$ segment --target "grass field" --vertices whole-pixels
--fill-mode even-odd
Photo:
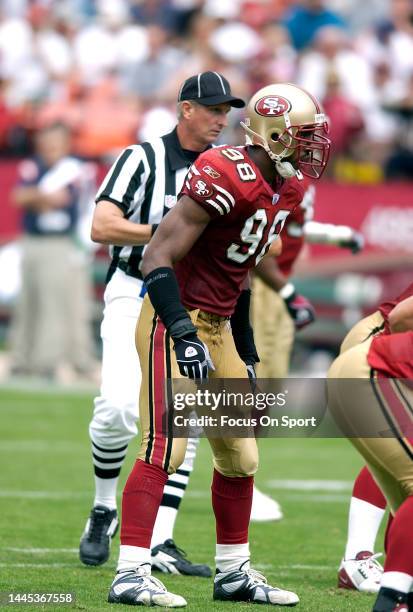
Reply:
[[[72,605],[19,606],[24,609],[60,610],[69,609],[98,611],[121,608],[106,603],[107,591],[113,576],[117,555],[118,537],[114,545],[110,562],[99,568],[86,568],[78,562],[77,549],[80,535],[91,506],[93,481],[87,429],[92,407],[92,395],[57,392],[28,392],[0,389],[0,451],[1,455],[0,490],[0,591],[29,592],[76,592],[76,603]],[[263,490],[273,495],[282,505],[286,518],[279,523],[251,525],[250,536],[254,567],[264,572],[271,582],[297,592],[302,600],[297,609],[303,612],[358,611],[371,609],[375,597],[357,593],[340,591],[335,588],[337,568],[344,546],[350,484],[362,462],[345,440],[263,440],[261,446],[261,466],[257,481]],[[214,547],[214,522],[209,499],[211,464],[208,443],[202,441],[194,473],[177,522],[176,541],[194,560],[213,563]],[[211,598],[211,580],[164,576],[164,581],[169,588],[186,597],[189,611],[222,610],[227,612],[254,608],[248,604],[214,603]],[[134,458],[134,449],[131,445],[127,463],[122,473],[122,487]],[[311,480],[306,490],[301,481]]]

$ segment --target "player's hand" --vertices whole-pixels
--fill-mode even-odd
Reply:
[[[294,291],[290,296],[284,299],[287,308],[290,315],[293,320],[296,329],[299,330],[312,323],[316,317],[314,308],[308,299]]]
[[[208,378],[208,373],[209,369],[214,370],[215,368],[211,359],[208,348],[198,337],[195,333],[174,340],[174,346],[177,362],[181,375],[204,383]]]
[[[353,231],[351,236],[347,239],[340,242],[339,246],[350,249],[353,254],[356,254],[361,251],[364,247],[364,239],[363,235],[359,232]]]

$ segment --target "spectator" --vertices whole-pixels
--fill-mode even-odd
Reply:
[[[287,13],[283,21],[289,32],[295,48],[300,51],[311,45],[319,29],[328,26],[345,27],[345,22],[338,14],[326,8],[324,0],[302,0],[291,8]]]
[[[91,332],[89,327],[87,283],[87,272],[78,247],[74,240],[79,214],[83,163],[70,156],[70,133],[64,124],[53,124],[39,130],[35,137],[35,157],[22,163],[20,167],[20,182],[14,192],[15,203],[23,210],[22,269],[22,287],[15,313],[11,340],[12,374],[35,374],[50,380],[55,379],[58,366],[67,358],[78,374],[89,375],[93,368],[92,355]]]

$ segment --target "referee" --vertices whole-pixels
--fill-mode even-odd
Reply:
[[[211,147],[227,124],[227,115],[232,107],[245,107],[243,100],[232,96],[229,83],[221,74],[209,71],[190,77],[183,83],[178,96],[178,124],[172,132],[139,145],[133,145],[124,150],[111,168],[98,191],[92,229],[92,239],[97,242],[110,245],[112,258],[104,298],[105,305],[101,331],[103,350],[100,395],[95,398],[93,416],[89,429],[91,441],[95,479],[95,497],[93,507],[80,543],[80,560],[87,565],[100,565],[108,561],[111,541],[118,528],[116,496],[118,479],[129,441],[137,434],[138,399],[141,376],[139,363],[134,341],[136,323],[140,313],[144,292],[140,267],[144,250],[161,219],[176,202],[188,168],[201,152]],[[209,577],[211,573],[209,566],[192,564],[173,541],[173,529],[179,505],[186,488],[196,452],[196,440],[189,440],[184,464],[168,480],[155,526],[152,544],[152,566],[164,572]]]

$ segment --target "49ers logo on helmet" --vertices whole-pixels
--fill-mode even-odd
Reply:
[[[281,96],[266,96],[261,98],[257,101],[255,105],[255,109],[257,113],[263,116],[269,116],[275,117],[280,116],[287,112],[291,109],[291,103],[285,98]]]

